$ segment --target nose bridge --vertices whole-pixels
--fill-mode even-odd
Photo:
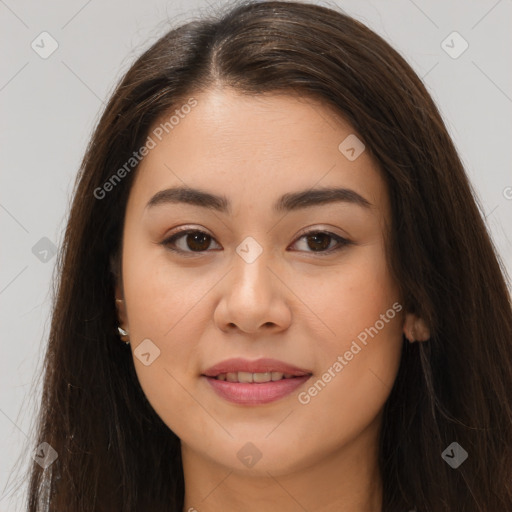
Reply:
[[[268,268],[270,251],[266,249],[252,237],[246,237],[239,245],[236,249],[236,255],[233,263],[234,267],[233,284],[238,294],[242,296],[238,298],[247,300],[256,299],[262,301],[270,298],[272,285],[271,278],[271,273]]]
[[[292,312],[285,296],[279,296],[283,291],[280,287],[279,281],[270,269],[273,265],[272,249],[259,243],[254,237],[248,236],[235,248],[236,252],[233,257],[229,281],[226,281],[222,290],[222,298],[217,307],[214,315],[216,323],[223,331],[235,326],[242,332],[255,333],[262,328],[272,327],[279,330],[287,328],[291,322]]]
[[[255,332],[261,327],[273,324],[274,326],[283,324],[287,322],[286,306],[276,301],[275,278],[267,267],[270,263],[270,250],[266,250],[252,238],[248,236],[236,249],[236,253],[233,258],[233,264],[230,283],[225,290],[224,300],[226,309],[222,308],[227,314],[227,324],[236,325],[243,331],[248,332]]]

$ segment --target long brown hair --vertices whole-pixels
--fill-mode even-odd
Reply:
[[[98,191],[147,139],[150,128],[163,114],[173,111],[194,95],[220,85],[250,95],[272,92],[318,98],[351,123],[382,170],[392,204],[392,223],[388,235],[389,266],[402,291],[404,308],[423,317],[431,329],[430,341],[405,345],[398,374],[385,408],[379,455],[384,488],[383,512],[410,510],[440,512],[512,511],[512,309],[505,276],[460,160],[439,113],[421,81],[402,57],[374,32],[338,10],[300,2],[241,2],[227,6],[215,16],[194,20],[167,33],[135,61],[115,90],[90,141],[77,180],[69,219],[58,262],[59,277],[45,362],[43,395],[39,414],[36,446],[46,441],[59,455],[46,470],[36,463],[31,467],[28,511],[182,511],[184,488],[179,439],[154,412],[138,384],[131,352],[118,338],[112,267],[119,255],[126,203],[136,167],[99,199]],[[468,452],[468,460],[453,470],[440,455],[454,441]]]

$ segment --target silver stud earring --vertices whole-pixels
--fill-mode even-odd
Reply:
[[[118,333],[122,341],[126,344],[130,344],[130,342],[128,336],[128,331],[119,326],[116,328],[118,329]],[[124,300],[122,299],[116,299],[116,302],[124,302]]]
[[[130,342],[128,336],[128,331],[119,326],[117,327],[119,335],[122,341],[126,344],[130,344]]]

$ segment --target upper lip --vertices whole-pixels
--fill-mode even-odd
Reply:
[[[209,377],[216,377],[221,374],[241,372],[257,373],[276,372],[286,373],[296,376],[310,375],[311,371],[302,369],[279,360],[268,358],[262,358],[255,360],[249,360],[241,358],[232,358],[218,363],[204,371],[202,375]]]

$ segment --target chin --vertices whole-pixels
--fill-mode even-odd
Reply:
[[[269,478],[269,473],[273,476],[286,475],[301,469],[307,469],[315,455],[305,450],[303,445],[294,441],[290,442],[291,437],[284,432],[280,435],[272,434],[266,438],[269,429],[263,434],[254,430],[254,436],[247,429],[243,435],[236,435],[232,432],[235,439],[225,440],[219,443],[215,441],[215,450],[211,446],[198,448],[197,453],[202,453],[215,463],[225,467],[230,471],[247,476],[262,477]]]

